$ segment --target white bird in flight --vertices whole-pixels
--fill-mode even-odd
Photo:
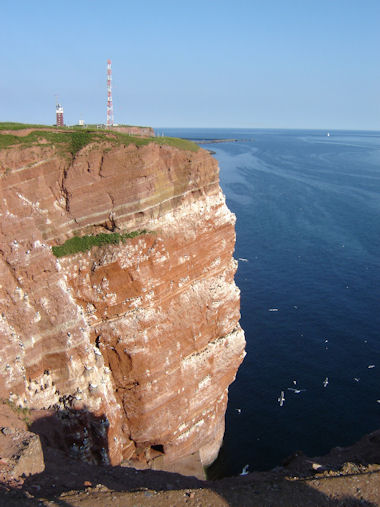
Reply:
[[[248,464],[244,466],[241,473],[239,474],[242,476],[247,475],[248,473],[249,464]]]
[[[301,389],[291,388],[287,388],[287,390],[292,391],[296,394],[298,394],[302,392],[306,391],[306,389]]]
[[[278,401],[280,405],[281,408],[283,405],[285,400],[284,391],[281,391],[280,398],[279,396]]]
[[[327,386],[329,382],[328,378],[327,376],[323,382],[323,386],[326,387],[327,387]]]

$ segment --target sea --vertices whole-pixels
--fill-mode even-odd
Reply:
[[[297,450],[309,456],[321,456],[334,447],[351,445],[365,434],[380,427],[380,131],[343,131],[252,129],[157,129],[164,135],[206,142],[201,147],[213,151],[220,168],[220,181],[228,206],[237,215],[235,257],[239,263],[235,279],[241,293],[241,325],[245,331],[247,354],[234,383],[230,386],[224,442],[217,460],[209,470],[209,477],[237,476],[248,464],[248,471],[268,470],[281,464]],[[222,143],[206,143],[216,139],[230,139]],[[281,391],[285,400],[281,404]]]

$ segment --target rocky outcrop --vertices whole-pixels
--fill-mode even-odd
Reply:
[[[4,475],[8,480],[8,477],[14,478],[18,478],[24,475],[30,475],[43,472],[44,468],[44,459],[39,436],[32,432],[17,430],[13,430],[13,428],[3,428],[3,432],[0,435],[1,462],[0,473],[0,479]]]
[[[153,128],[149,127],[129,126],[114,126],[110,127],[107,127],[111,130],[119,132],[128,134],[133,136],[150,137],[154,137],[155,135]]]
[[[51,442],[90,462],[152,464],[152,460],[159,458],[164,467],[190,454],[199,453],[202,463],[207,465],[215,459],[222,441],[228,389],[244,356],[244,336],[239,324],[239,292],[234,283],[236,264],[233,255],[235,237],[234,216],[227,208],[219,185],[217,163],[205,150],[187,151],[153,143],[142,146],[113,144],[106,140],[88,145],[73,157],[63,153],[59,145],[42,144],[4,149],[0,154],[0,295],[1,307],[0,330],[0,397],[11,401],[15,405],[31,409],[32,417],[52,426],[44,435]],[[118,244],[95,247],[88,251],[56,258],[50,249],[75,235],[136,231],[149,231]]]

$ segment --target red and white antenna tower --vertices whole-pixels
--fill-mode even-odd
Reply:
[[[111,60],[108,60],[107,63],[107,124],[106,122],[107,127],[113,126],[114,120],[113,112],[112,91],[112,77]]]

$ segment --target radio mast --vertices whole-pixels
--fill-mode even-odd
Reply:
[[[114,120],[113,112],[112,91],[112,77],[111,60],[108,60],[107,63],[107,121],[106,123],[107,127],[113,126]]]

